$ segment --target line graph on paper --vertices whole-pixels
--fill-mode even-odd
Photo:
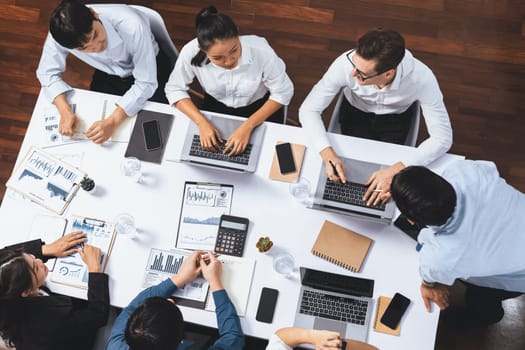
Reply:
[[[192,249],[213,250],[215,245],[216,238],[221,215],[230,213],[233,190],[233,186],[229,185],[186,183],[185,186],[183,205],[181,211],[176,247],[186,249]]]

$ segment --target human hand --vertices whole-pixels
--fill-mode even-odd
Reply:
[[[220,147],[223,142],[223,140],[219,132],[208,120],[205,120],[198,125],[200,137],[201,147],[206,150],[213,151],[219,151]]]
[[[62,257],[67,256],[80,251],[76,246],[87,241],[86,235],[82,232],[78,231],[79,232],[73,232],[63,236],[58,239],[50,244],[46,244],[42,246],[42,253],[44,256],[57,257]]]
[[[363,195],[363,200],[367,202],[367,205],[377,205],[381,202],[384,203],[391,198],[390,189],[393,177],[396,174],[400,171],[405,167],[403,163],[397,162],[391,166],[374,172],[365,184],[368,188],[364,196]]]
[[[74,112],[69,108],[66,109],[68,110],[60,112],[59,133],[66,136],[72,136],[74,135],[78,120]]]
[[[430,301],[434,302],[442,311],[449,306],[449,300],[448,302],[449,292],[449,288],[442,284],[437,283],[432,287],[426,285],[422,283],[420,288],[422,297],[426,308],[429,313],[431,310],[431,306]]]
[[[340,338],[340,333],[336,332],[324,330],[317,330],[311,329],[310,334],[311,344],[314,345],[316,350],[330,350],[341,349],[342,342]]]
[[[101,249],[97,247],[85,244],[83,248],[79,253],[82,259],[87,266],[89,272],[100,272],[101,266],[100,268],[102,254]]]
[[[245,122],[235,130],[229,137],[225,145],[224,153],[227,153],[229,150],[228,156],[236,155],[242,153],[246,148],[249,142],[251,133],[252,133],[253,129]]]
[[[200,275],[202,267],[199,264],[200,258],[203,252],[201,251],[195,251],[185,259],[179,269],[176,275],[173,275],[171,278],[175,285],[179,288],[196,279]]]
[[[210,289],[213,291],[224,289],[221,279],[222,273],[222,263],[218,260],[214,254],[210,253],[203,253],[200,258],[200,265],[202,269],[202,273],[204,278],[208,281],[210,285]]]
[[[325,171],[329,180],[336,182],[346,183],[347,179],[345,175],[346,167],[343,161],[340,159],[332,148],[333,147],[328,147],[319,152],[325,164]]]

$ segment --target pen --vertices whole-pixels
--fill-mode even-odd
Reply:
[[[383,192],[383,190],[381,189],[377,189],[373,190],[373,192]]]
[[[336,166],[335,165],[334,163],[330,158],[329,162],[333,169],[334,173],[335,176],[339,177]]]

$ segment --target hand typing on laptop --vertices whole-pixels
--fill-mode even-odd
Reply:
[[[254,128],[250,124],[249,118],[239,126],[228,138],[223,153],[227,153],[229,156],[236,155],[241,153],[245,150],[249,143],[251,134]]]
[[[325,168],[328,179],[332,181],[346,183],[347,179],[345,175],[346,168],[344,162],[339,158],[335,152],[332,147],[327,147],[320,152],[321,157],[325,163]]]
[[[368,189],[363,198],[369,206],[373,205],[377,205],[380,203],[384,203],[391,198],[390,187],[392,182],[393,176],[406,167],[402,162],[398,162],[386,168],[378,170],[373,173],[365,184],[368,188]]]

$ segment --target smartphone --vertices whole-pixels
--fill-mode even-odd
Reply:
[[[155,150],[161,148],[162,143],[159,124],[158,120],[150,120],[148,121],[144,121],[142,125],[143,127],[145,142],[146,149],[149,151]]]
[[[402,317],[405,312],[411,301],[406,297],[399,293],[396,293],[389,304],[382,316],[380,322],[392,329],[396,329]]]
[[[283,143],[275,145],[276,149],[277,157],[281,174],[285,174],[293,172],[296,170],[295,163],[290,143]]]
[[[260,298],[256,316],[256,320],[262,322],[268,323],[272,323],[278,294],[278,290],[270,288],[263,287]]]

